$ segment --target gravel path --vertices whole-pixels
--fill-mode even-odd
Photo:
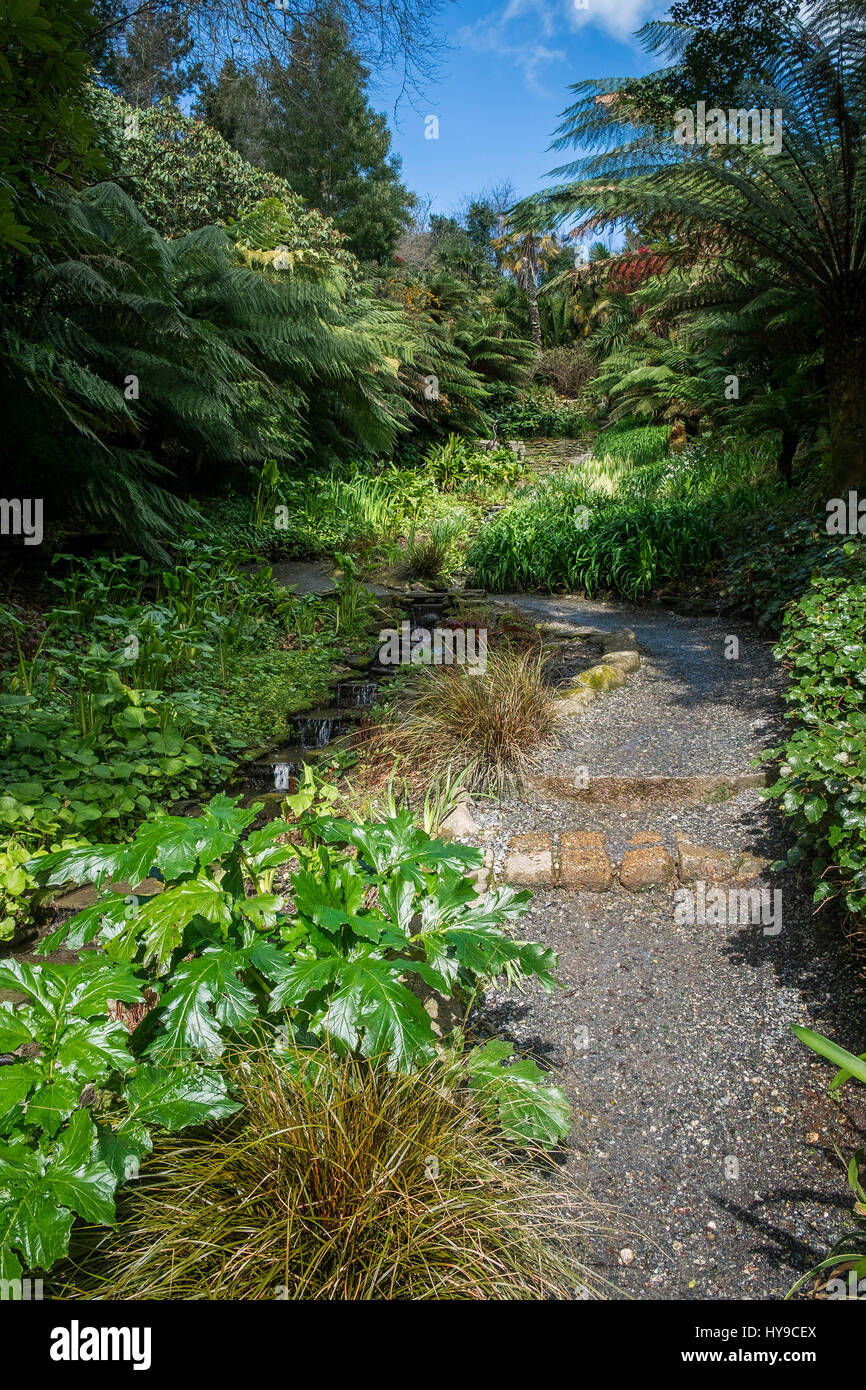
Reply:
[[[547,888],[535,893],[525,932],[559,951],[562,988],[551,997],[532,986],[521,996],[489,995],[478,1023],[535,1053],[558,1071],[578,1113],[570,1164],[595,1200],[610,1207],[609,1234],[597,1239],[590,1253],[593,1267],[627,1296],[661,1299],[779,1299],[846,1227],[851,1203],[835,1144],[844,1156],[866,1141],[866,1107],[854,1087],[844,1089],[841,1102],[826,1097],[831,1070],[800,1045],[789,1030],[792,1022],[806,1023],[859,1052],[864,1048],[864,987],[834,919],[813,915],[810,886],[786,871],[755,882],[782,893],[782,931],[773,936],[760,925],[675,925],[672,891],[591,893]],[[725,660],[725,632],[717,622],[617,604],[520,596],[512,600],[542,621],[564,619],[608,629],[630,626],[637,635],[644,665],[625,688],[600,697],[547,756],[546,768],[562,779],[582,763],[593,776],[684,775],[744,772],[781,727],[780,679],[767,642],[745,627],[739,630],[740,660]],[[476,811],[483,839],[501,862],[506,839],[523,830],[602,830],[614,861],[633,834],[655,831],[673,853],[677,831],[701,845],[744,850],[772,859],[783,853],[785,826],[772,807],[752,789],[716,805],[639,801],[600,806],[545,795]]]
[[[641,669],[624,688],[595,703],[575,728],[571,743],[578,763],[588,765],[591,775],[695,775],[749,771],[750,762],[760,748],[777,742],[782,729],[780,693],[784,683],[769,641],[749,627],[713,618],[683,616],[660,610],[567,597],[549,599],[507,594],[500,602],[517,606],[540,621],[566,621],[610,631],[626,626],[634,630],[642,657]],[[726,658],[727,638],[738,640],[738,658]]]

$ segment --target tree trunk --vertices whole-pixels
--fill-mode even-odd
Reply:
[[[788,489],[792,487],[792,465],[799,438],[797,429],[785,428],[782,432],[781,451],[777,463],[777,467],[783,478]]]
[[[536,291],[534,283],[530,283],[527,287],[529,306],[529,314],[532,337],[540,353],[542,349],[542,339]]]
[[[847,285],[834,304],[824,305],[823,332],[829,407],[831,452],[831,485],[836,496],[844,496],[849,488],[857,489],[866,482],[866,296],[853,292]]]

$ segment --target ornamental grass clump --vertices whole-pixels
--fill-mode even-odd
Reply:
[[[367,1062],[341,1059],[322,1048],[279,1055],[252,1050],[238,1051],[228,1063],[230,1085],[242,1108],[232,1122],[157,1143],[138,1183],[127,1190],[118,1230],[86,1233],[62,1296],[122,1300],[147,1299],[400,1299],[570,1299],[587,1296],[587,1275],[570,1252],[590,1223],[588,1207],[543,1151],[517,1155],[471,1097],[459,1059],[446,1056],[407,1076]]]
[[[536,652],[521,652],[505,646],[487,653],[486,669],[468,665],[431,665],[392,707],[390,724],[381,736],[385,750],[404,759],[424,776],[465,773],[464,784],[468,790],[506,793],[518,787],[535,764],[537,752],[561,718],[546,672],[544,659]]]

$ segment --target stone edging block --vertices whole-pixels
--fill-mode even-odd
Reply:
[[[552,835],[547,832],[533,832],[514,835],[508,842],[503,873],[504,881],[513,885],[531,887],[558,887],[603,892],[612,887],[616,875],[621,886],[630,891],[673,885],[679,876],[680,883],[704,882],[713,886],[723,882],[737,884],[752,881],[766,871],[771,862],[748,853],[734,854],[727,851],[693,845],[680,837],[676,863],[657,834],[635,835],[625,851],[617,874],[608,855],[603,834],[596,832],[564,832],[560,833],[558,853]]]
[[[563,832],[560,841],[560,858],[558,880],[560,886],[568,888],[583,888],[595,891],[606,891],[613,883],[613,872],[606,850],[603,834],[588,832]]]

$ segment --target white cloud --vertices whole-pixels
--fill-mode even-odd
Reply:
[[[620,41],[630,41],[636,29],[652,15],[664,13],[667,7],[654,0],[586,0],[586,8],[577,8],[578,0],[508,0],[504,8],[491,11],[473,24],[463,26],[456,36],[461,45],[480,53],[491,53],[510,61],[521,70],[526,86],[539,95],[547,95],[541,83],[541,71],[547,64],[565,61],[568,56],[566,50],[547,42],[558,38],[566,43],[577,32],[590,25],[598,27]]]
[[[491,53],[509,60],[521,70],[527,87],[538,95],[543,96],[548,94],[542,85],[539,76],[540,69],[548,63],[565,61],[567,55],[564,49],[551,48],[534,37],[526,40],[509,40],[505,35],[505,15],[493,20],[483,19],[470,26],[464,26],[457,35],[460,44],[479,53]],[[512,0],[513,4],[529,7],[535,7],[532,0]]]
[[[588,24],[597,26],[619,40],[629,40],[640,26],[654,14],[658,16],[666,12],[667,6],[659,5],[656,0],[588,0],[586,9],[578,9],[573,0],[563,0],[564,11],[571,27],[583,27]]]

